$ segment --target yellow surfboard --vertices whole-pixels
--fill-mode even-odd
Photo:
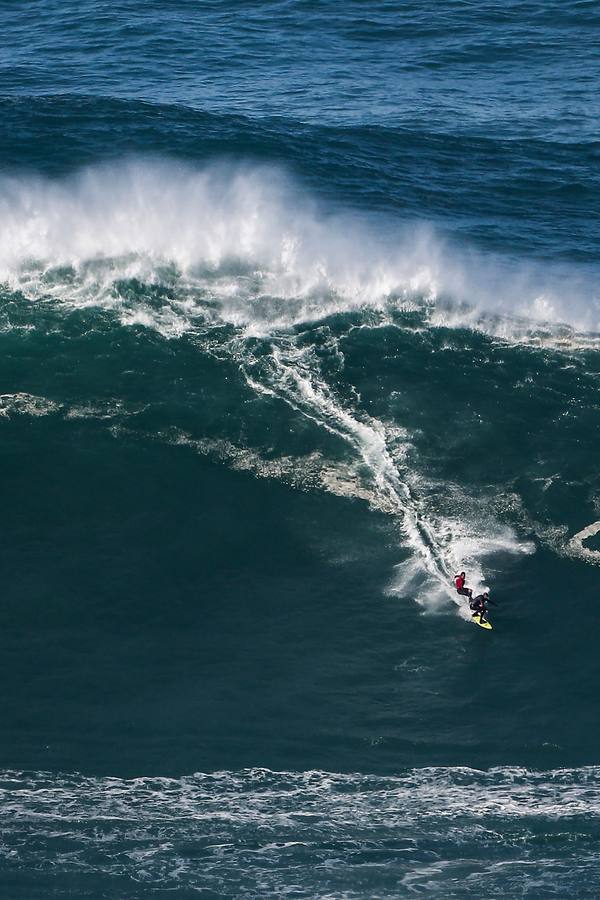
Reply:
[[[473,622],[483,628],[488,630],[492,630],[492,624],[488,621],[481,621],[481,617],[478,613],[478,615],[472,617]]]

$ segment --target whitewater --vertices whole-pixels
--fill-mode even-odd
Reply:
[[[203,276],[212,275],[211,288],[219,291],[222,318],[249,327],[283,327],[359,307],[383,311],[390,302],[396,306],[431,303],[434,324],[477,326],[482,319],[512,319],[517,334],[527,320],[531,328],[555,325],[596,333],[599,326],[596,278],[583,267],[540,265],[451,247],[424,222],[403,223],[385,216],[366,218],[350,210],[329,212],[279,168],[212,163],[199,169],[163,161],[124,160],[119,166],[94,167],[62,180],[5,177],[2,183],[2,248],[0,270],[6,282],[35,288],[35,274],[40,278],[40,291],[55,270],[70,267],[77,286],[108,292],[117,279],[181,278],[201,291]],[[501,325],[510,336],[510,325],[504,320]],[[101,279],[104,267],[106,284],[91,281]]]

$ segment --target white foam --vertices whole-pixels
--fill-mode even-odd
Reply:
[[[294,896],[299,897],[398,898],[399,890],[442,897],[521,896],[527,874],[535,866],[536,887],[542,895],[576,896],[582,884],[594,885],[600,875],[600,773],[597,767],[536,772],[510,766],[481,771],[467,767],[411,769],[393,777],[316,771],[284,772],[256,769],[168,778],[94,778],[76,774],[0,772],[1,859],[17,885],[20,873],[52,874],[53,883],[72,883],[73,871],[93,876],[96,884],[122,884],[128,897],[146,897],[149,890],[194,890],[213,895],[245,898]]]
[[[92,303],[121,308],[125,301],[113,287],[121,279],[135,278],[148,283],[171,283],[184,293],[190,286],[217,302],[221,319],[259,333],[359,307],[405,309],[408,304],[425,309],[434,325],[480,328],[505,337],[542,341],[532,322],[551,323],[546,339],[567,342],[574,336],[566,329],[552,331],[561,322],[587,332],[600,330],[600,301],[593,273],[558,265],[540,266],[452,248],[425,225],[372,217],[370,223],[349,213],[327,213],[280,169],[212,164],[194,168],[172,162],[130,160],[115,166],[95,166],[61,181],[27,177],[0,177],[0,279],[32,296],[56,296],[81,306]],[[130,312],[124,321],[156,323],[155,311]]]
[[[566,552],[570,555],[596,565],[600,565],[600,551],[591,549],[585,546],[583,542],[587,539],[589,539],[600,533],[600,521],[596,521],[587,526],[572,537],[566,545]]]
[[[43,416],[57,412],[61,409],[61,405],[47,398],[38,396],[25,392],[15,392],[15,393],[0,394],[0,416],[8,418],[15,415],[27,415],[35,417]]]
[[[72,773],[26,773],[8,769],[0,772],[0,817],[7,826],[17,813],[20,819],[48,818],[66,823],[104,818],[177,820],[187,815],[203,821],[223,817],[236,822],[267,819],[276,811],[282,822],[290,815],[307,815],[319,809],[319,822],[341,821],[360,808],[370,820],[384,809],[389,826],[402,823],[405,818],[466,816],[475,821],[493,817],[510,819],[537,818],[566,819],[577,815],[600,818],[600,767],[594,766],[537,771],[515,766],[494,767],[484,770],[462,766],[414,768],[397,775],[342,774],[314,770],[303,772],[277,772],[262,768],[228,772],[201,773],[180,777],[99,778]]]

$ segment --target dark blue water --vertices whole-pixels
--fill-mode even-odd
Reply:
[[[6,3],[0,70],[0,428],[3,591],[0,777],[0,885],[6,898],[277,897],[596,897],[600,891],[600,773],[596,596],[600,555],[600,336],[599,11],[596,3],[445,3],[215,2],[122,3],[116,10],[89,1]],[[475,590],[491,587],[493,631],[476,628],[451,579],[462,568]]]

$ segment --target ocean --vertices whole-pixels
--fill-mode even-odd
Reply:
[[[352,0],[127,0],[112,6],[92,0],[23,0],[5,3],[0,61],[0,504],[2,531],[0,814],[0,896],[5,900],[187,898],[583,898],[600,896],[600,743],[596,628],[600,548],[600,106],[599,5],[592,1]],[[490,587],[492,632],[476,628],[452,577],[462,569],[475,592]]]

